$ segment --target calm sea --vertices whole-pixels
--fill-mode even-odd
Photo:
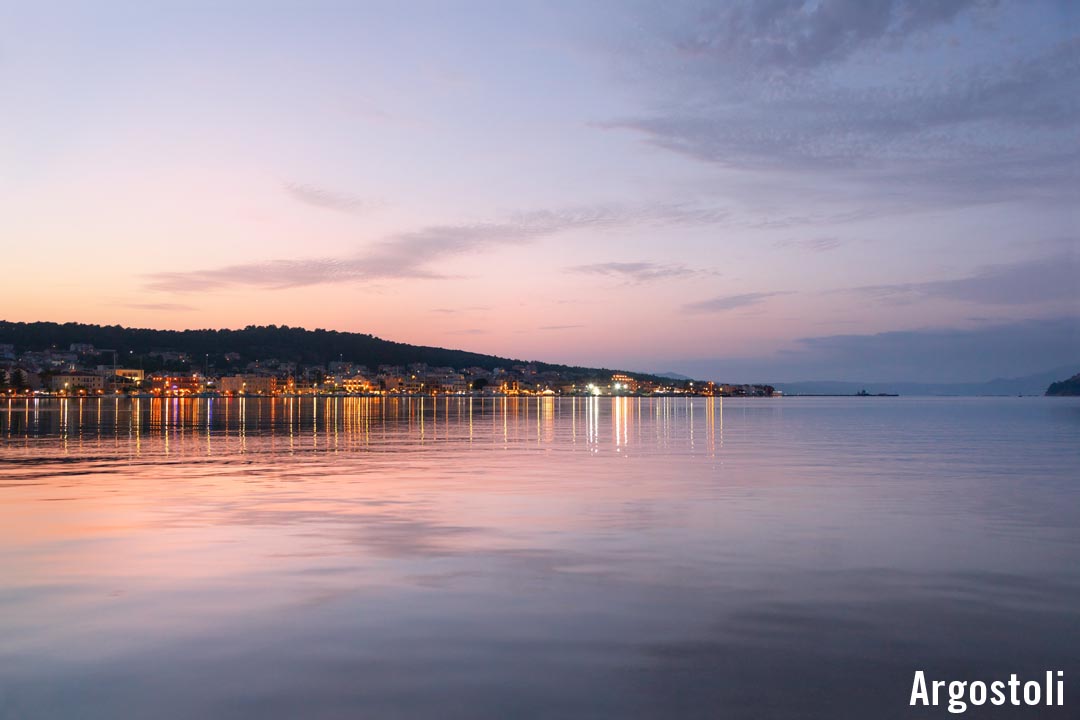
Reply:
[[[909,709],[914,670],[938,679],[1041,679],[1047,669],[1066,671],[1065,708],[971,708],[966,715],[980,717],[1076,717],[1080,695],[1080,398],[444,399],[305,398],[301,399],[16,401],[0,403],[0,718],[260,718],[955,718],[944,709]]]

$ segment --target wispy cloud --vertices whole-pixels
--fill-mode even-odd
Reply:
[[[1013,263],[987,266],[971,275],[953,279],[911,283],[857,287],[854,292],[895,304],[905,304],[928,298],[944,298],[989,305],[1025,305],[1063,301],[1076,303],[1076,307],[1080,307],[1080,256],[1074,253],[1067,253]]]
[[[438,314],[450,315],[455,314],[471,312],[479,312],[491,310],[491,306],[468,306],[470,307],[456,308],[433,308],[430,312]]]
[[[148,289],[171,292],[190,292],[229,287],[251,287],[278,289],[328,283],[398,279],[434,279],[447,277],[430,266],[437,260],[492,248],[524,245],[567,231],[593,228],[597,229],[643,225],[680,225],[717,223],[727,215],[717,210],[680,205],[651,205],[638,207],[598,206],[518,213],[505,221],[454,225],[434,225],[395,235],[356,254],[341,258],[314,258],[234,265],[206,270],[155,273],[148,276]]]
[[[887,332],[870,335],[840,335],[805,338],[798,342],[808,358],[819,358],[836,363],[836,367],[864,365],[875,368],[879,378],[920,379],[919,373],[937,373],[945,379],[988,379],[994,376],[1019,375],[1070,362],[1080,362],[1080,321],[1075,317],[1026,320],[1018,323],[993,324],[972,328],[950,328]]]
[[[774,243],[775,247],[783,249],[800,249],[812,252],[824,252],[836,249],[845,243],[838,238],[826,236],[813,238],[779,240]]]
[[[1058,146],[1065,156],[1074,156],[1079,145],[1065,136],[1080,114],[1071,96],[1080,89],[1080,41],[1061,46],[1044,57],[988,73],[951,78],[941,84],[910,88],[852,89],[821,87],[793,88],[733,109],[726,103],[609,123],[609,127],[623,127],[644,133],[654,144],[708,162],[762,169],[873,169],[895,177],[927,168],[956,168],[957,163],[999,168],[1014,176],[1022,169],[1033,172],[1055,157],[1051,153],[1054,141],[1067,140]],[[974,134],[971,123],[982,123],[985,129]],[[999,154],[987,158],[986,151],[997,148]],[[1017,127],[1033,130],[1028,134],[1016,132]],[[1063,169],[1060,163],[1052,163],[1052,168]]]
[[[541,326],[536,329],[546,331],[556,331],[561,330],[581,328],[586,326],[579,324],[567,324],[565,325],[551,325]]]
[[[1016,377],[1066,365],[1080,369],[1080,316],[1034,318],[1018,321],[980,323],[969,327],[922,328],[865,334],[830,335],[800,338],[790,350],[763,357],[699,359],[678,364],[681,372],[724,380],[773,381],[816,380],[952,382],[986,381],[996,377]]]
[[[727,311],[759,304],[772,297],[787,294],[787,292],[758,292],[716,297],[706,300],[687,304],[682,307],[684,311],[692,313],[711,313]]]
[[[148,290],[180,293],[197,292],[229,287],[250,287],[272,289],[280,289],[326,283],[344,282],[364,277],[374,279],[384,276],[364,266],[363,262],[353,259],[315,258],[299,260],[279,260],[263,263],[239,264],[213,269],[184,272],[160,272],[147,275],[148,282],[146,286]]]
[[[199,308],[190,305],[179,303],[123,303],[122,305],[127,308],[145,310],[167,312],[182,312],[197,311]]]
[[[704,271],[692,269],[682,264],[659,264],[648,262],[607,262],[603,263],[582,265],[567,268],[571,272],[616,278],[631,283],[638,284],[658,280],[694,276]]]
[[[1080,177],[1080,100],[1080,38],[1062,33],[991,54],[984,49],[1008,44],[1007,4],[961,0],[933,3],[916,0],[869,0],[865,2],[778,0],[767,2],[730,2],[711,7],[656,5],[654,22],[638,21],[633,32],[650,27],[649,36],[634,44],[643,50],[626,59],[651,110],[605,122],[600,127],[634,130],[654,145],[724,168],[828,174],[871,186],[890,186],[893,198],[911,197],[923,202],[983,202],[1022,195],[1069,199]],[[953,52],[946,72],[919,72],[930,54],[948,42],[948,32],[965,17],[966,49]],[[874,61],[873,83],[865,82],[866,62]],[[989,22],[967,22],[976,16]]]
[[[370,204],[358,196],[344,193],[335,192],[312,185],[305,184],[287,183],[285,187],[286,192],[297,201],[318,208],[348,213],[355,214],[366,208]]]
[[[674,40],[682,52],[718,63],[731,64],[760,73],[801,72],[841,61],[868,46],[896,48],[917,32],[952,21],[958,14],[974,6],[992,4],[975,0],[942,0],[938,2],[924,2],[917,0],[828,0],[812,3],[801,0],[773,0],[769,2],[749,0],[717,4],[695,14],[693,27]]]

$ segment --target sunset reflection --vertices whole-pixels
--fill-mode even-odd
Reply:
[[[1075,413],[1008,398],[981,402],[875,399],[770,400],[596,397],[405,398],[353,397],[11,400],[0,406],[0,664],[27,700],[61,704],[54,717],[78,717],[89,679],[103,667],[124,682],[102,680],[96,706],[113,718],[164,693],[178,702],[165,718],[209,717],[242,698],[327,697],[339,707],[354,703],[355,678],[391,666],[369,702],[385,707],[396,702],[396,677],[422,677],[437,694],[418,699],[422,716],[437,717],[447,702],[486,696],[489,677],[591,710],[600,692],[611,717],[630,717],[676,688],[704,708],[725,708],[770,686],[778,666],[838,692],[855,672],[869,708],[921,657],[956,658],[958,671],[986,665],[980,645],[956,645],[954,635],[991,639],[1018,659],[1017,671],[1072,658],[1076,633],[1068,633],[1080,587],[1075,564]],[[1012,478],[1039,462],[1041,491],[1018,502]],[[794,686],[782,717],[795,717],[819,696]],[[938,612],[945,593],[981,598],[978,609]],[[259,717],[292,718],[296,707],[269,702]],[[1014,548],[1017,530],[1040,552],[1039,564]],[[850,655],[819,656],[823,636]],[[934,496],[933,512],[948,522],[928,522],[926,496]],[[645,716],[667,718],[667,701]],[[861,671],[866,657],[885,673]],[[1004,433],[1025,443],[996,443]],[[726,674],[737,655],[740,675]]]

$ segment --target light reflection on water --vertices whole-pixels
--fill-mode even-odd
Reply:
[[[911,717],[907,703],[915,668],[949,680],[1059,669],[1080,673],[1080,490],[1077,486],[1080,403],[1066,399],[946,399],[311,398],[13,401],[0,408],[0,717],[112,718],[278,717]]]
[[[23,449],[25,456],[38,458],[45,454],[81,455],[85,453],[125,454],[131,457],[184,454],[224,455],[249,452],[390,451],[403,444],[413,448],[443,442],[474,441],[507,446],[528,443],[552,447],[568,442],[595,451],[605,442],[619,449],[644,442],[645,425],[660,449],[675,443],[692,451],[714,453],[723,440],[723,400],[719,398],[571,398],[539,397],[464,398],[289,397],[276,399],[250,398],[16,400],[0,408],[0,431],[10,458]]]

